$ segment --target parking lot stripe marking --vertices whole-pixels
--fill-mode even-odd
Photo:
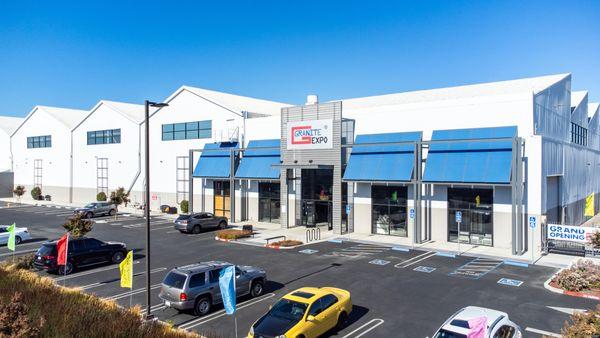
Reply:
[[[533,328],[529,327],[526,327],[525,330],[526,331],[530,332],[535,333],[546,336],[555,337],[559,338],[562,337],[560,334],[547,331]]]
[[[352,336],[353,334],[358,333],[358,332],[366,327],[368,327],[367,329],[354,337],[352,338],[358,338],[362,336],[376,328],[384,323],[384,319],[376,318],[364,324],[358,328],[349,333],[342,337],[343,338],[348,338]]]
[[[91,270],[82,272],[69,275],[65,276],[61,276],[53,279],[56,281],[60,281],[68,279],[77,278],[75,277],[83,276],[96,273],[110,270],[119,268],[119,266],[118,265],[115,265],[107,267],[93,270]],[[133,264],[137,264],[141,262],[137,260],[133,262]]]
[[[226,315],[225,310],[223,309],[211,315],[204,317],[199,318],[190,322],[185,323],[177,328],[188,330],[192,328],[206,323],[218,318],[222,317]],[[252,299],[238,304],[237,309],[238,310],[245,308],[263,301],[275,296],[275,293],[270,293],[258,298]]]
[[[398,268],[406,268],[417,263],[421,261],[429,258],[436,255],[436,253],[434,252],[426,252],[424,253],[419,255],[405,261],[396,264],[395,267]]]
[[[95,283],[84,286],[79,287],[80,289],[85,290],[89,289],[108,284],[118,281],[120,280],[118,278],[112,280],[100,282]],[[150,271],[151,275],[153,273],[164,271],[167,269],[164,267],[161,268],[157,268]],[[134,274],[134,278],[142,275],[146,272],[145,271],[141,271]]]
[[[478,279],[495,269],[504,262],[500,260],[485,259],[481,258],[475,258],[475,259],[459,267],[450,273],[448,274],[451,276],[456,276],[470,278],[474,279]]]
[[[176,233],[180,231],[178,230],[174,230],[172,231],[168,231],[165,233]]]
[[[116,300],[127,297],[131,295],[133,295],[145,292],[146,288],[142,288],[131,291],[126,292],[108,297],[105,298],[111,300]],[[150,290],[153,290],[161,287],[161,286],[160,282],[159,284],[155,284],[150,287]]]
[[[171,229],[174,227],[172,226],[167,226],[165,227],[155,228],[151,228],[150,231],[161,230],[167,229]]]
[[[37,251],[39,249],[30,249],[28,250],[18,251],[6,253],[0,254],[0,257],[4,257],[14,255],[18,255],[24,253],[28,253]]]

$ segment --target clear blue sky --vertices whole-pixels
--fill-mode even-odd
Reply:
[[[317,93],[322,100],[328,100],[568,72],[573,73],[573,90],[590,90],[591,101],[600,101],[600,1],[412,1],[408,2],[344,1],[161,1],[97,1],[93,4],[89,1],[23,1],[0,2],[0,115],[25,116],[36,104],[89,109],[102,99],[137,103],[145,99],[162,100],[183,84],[292,103],[303,103],[307,93]]]

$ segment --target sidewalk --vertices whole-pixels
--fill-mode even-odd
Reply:
[[[306,235],[308,229],[317,229],[315,228],[308,228],[301,226],[286,229],[282,229],[280,224],[274,223],[252,222],[237,222],[230,225],[241,228],[244,225],[252,224],[255,232],[253,237],[246,239],[241,239],[237,241],[247,244],[258,245],[263,246],[267,244],[266,238],[269,238],[279,236],[285,236],[285,239],[290,240],[298,240],[308,245]],[[331,231],[327,230],[327,227],[320,227],[320,239],[314,239],[310,241],[310,244],[326,241],[337,237],[340,235],[336,235]]]

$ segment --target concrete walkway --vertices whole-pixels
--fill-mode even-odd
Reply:
[[[327,230],[327,227],[320,227],[320,238],[309,238],[309,243],[307,243],[307,230],[311,231],[311,236],[313,231],[308,229],[317,229],[315,228],[307,228],[302,226],[286,229],[282,229],[280,224],[274,223],[252,222],[240,222],[238,223],[232,223],[233,226],[240,228],[244,225],[252,224],[255,233],[253,237],[248,239],[238,240],[238,242],[255,245],[263,246],[267,244],[267,238],[279,236],[285,236],[285,239],[290,240],[295,240],[303,242],[305,244],[310,244],[329,240],[337,237],[340,235],[336,235],[331,231]],[[283,238],[271,241],[283,240]]]

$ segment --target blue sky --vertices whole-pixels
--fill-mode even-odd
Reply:
[[[24,116],[37,104],[90,110],[101,98],[136,103],[147,99],[162,100],[183,84],[290,103],[302,103],[309,92],[319,94],[321,100],[328,100],[568,72],[573,73],[573,90],[590,90],[591,101],[600,101],[600,1],[412,1],[408,2],[346,1],[248,1],[241,2],[158,1],[45,2],[24,0],[0,2],[0,115]]]

